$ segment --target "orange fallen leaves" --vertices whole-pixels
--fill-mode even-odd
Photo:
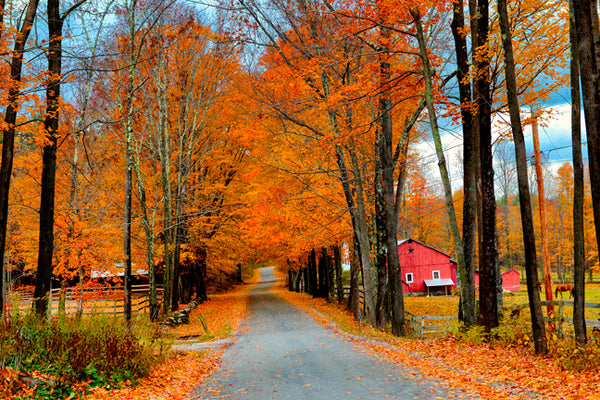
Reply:
[[[223,294],[211,295],[208,301],[198,306],[190,315],[190,323],[177,327],[171,331],[176,337],[197,336],[204,336],[205,332],[200,320],[199,314],[201,314],[207,324],[211,340],[222,339],[231,336],[238,327],[240,322],[247,315],[247,292],[251,286],[249,285],[242,285],[231,292]]]
[[[219,364],[224,350],[207,350],[202,352],[182,351],[172,352],[165,362],[155,367],[147,377],[140,379],[134,387],[127,387],[115,390],[109,390],[101,388],[94,389],[86,398],[90,400],[144,400],[154,398],[158,398],[166,400],[182,400],[190,397],[189,396]],[[197,314],[201,313],[208,325],[210,335],[206,339],[214,340],[228,337],[238,329],[240,323],[247,314],[247,293],[253,285],[245,284],[239,286],[231,292],[210,296],[210,300],[198,306],[190,316],[190,323],[175,328],[171,332],[177,337],[202,337],[206,334]],[[257,281],[256,275],[251,281],[252,284]]]
[[[203,353],[189,352],[180,352],[174,354],[162,364],[153,369],[149,376],[141,379],[135,387],[128,387],[116,390],[107,390],[103,388],[94,389],[87,398],[91,400],[102,400],[106,399],[117,400],[144,400],[156,397],[163,399],[175,400],[184,399],[218,366],[223,350]]]
[[[561,368],[551,357],[536,357],[532,351],[521,348],[513,348],[499,344],[471,344],[450,337],[430,340],[401,339],[360,324],[341,306],[335,303],[328,303],[322,299],[314,299],[307,295],[288,291],[281,286],[273,290],[282,298],[314,316],[319,323],[342,330],[341,334],[356,345],[360,350],[375,354],[388,360],[402,365],[425,379],[446,385],[462,392],[466,395],[479,396],[483,398],[506,399],[540,398],[547,399],[600,399],[600,376],[596,370],[575,373]],[[415,301],[412,306],[418,305],[414,310],[424,309]]]

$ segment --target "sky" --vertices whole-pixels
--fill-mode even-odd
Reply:
[[[550,100],[540,106],[545,110],[551,112],[552,116],[540,122],[538,129],[543,164],[546,171],[555,175],[557,170],[562,166],[564,162],[572,160],[571,132],[571,109],[569,88],[565,88],[555,93]],[[446,133],[442,135],[442,140],[445,151],[446,160],[450,170],[453,191],[462,187],[462,172],[458,166],[462,157],[462,139],[459,128],[446,126]],[[439,181],[439,174],[433,141],[430,137],[416,146],[421,157],[426,160],[430,174],[428,178]],[[528,157],[533,158],[533,143],[531,126],[524,126],[524,133]],[[507,114],[496,116],[493,123],[494,136],[496,140],[498,134],[500,122],[509,123],[509,118]],[[588,159],[585,135],[585,127],[582,113],[583,156],[584,162]],[[529,108],[521,108],[522,119],[528,116]],[[508,145],[514,149],[512,142]]]

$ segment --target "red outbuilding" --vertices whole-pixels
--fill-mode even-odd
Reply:
[[[457,263],[446,254],[425,244],[413,239],[406,239],[398,243],[398,247],[402,277],[404,293],[424,293],[441,292],[447,294],[451,294],[453,287],[456,287],[457,283],[456,275],[457,271]]]
[[[512,268],[508,270],[501,274],[502,282],[502,289],[509,291],[520,291],[520,274],[516,269]],[[479,275],[478,271],[475,271],[475,284],[477,288],[479,285]]]

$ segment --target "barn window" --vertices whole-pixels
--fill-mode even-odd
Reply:
[[[434,280],[436,280],[440,279],[440,271],[436,270],[432,271],[432,276]]]
[[[413,281],[413,274],[411,273],[407,273],[406,276],[406,282],[408,283],[412,283]]]

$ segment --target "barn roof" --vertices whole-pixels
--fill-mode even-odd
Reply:
[[[126,274],[122,265],[122,264],[118,263],[119,264],[115,264],[115,269],[118,269],[116,274],[112,271],[108,269],[96,270],[92,270],[90,275],[92,279],[101,278],[110,278],[116,276],[122,277]],[[144,269],[138,269],[136,270],[132,269],[131,274],[135,276],[140,276],[149,275],[148,270]]]
[[[453,286],[454,286],[454,283],[452,279],[448,278],[447,278],[442,279],[424,280],[425,285],[428,287]]]
[[[454,260],[447,254],[422,242],[416,240],[411,238],[409,238],[399,241],[398,242],[398,247],[405,243],[410,243],[415,242],[439,253],[450,258],[450,262],[454,263],[458,263]]]

